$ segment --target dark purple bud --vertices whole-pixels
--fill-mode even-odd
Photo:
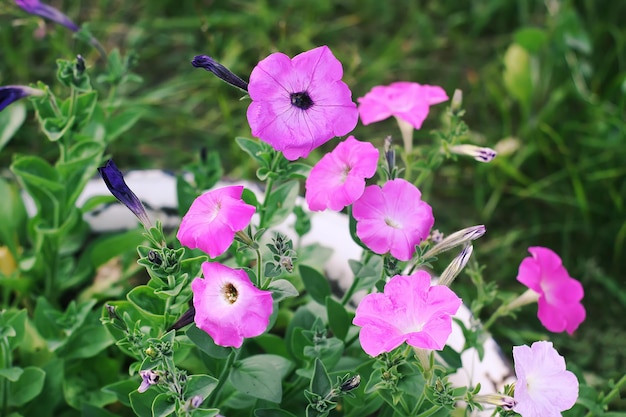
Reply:
[[[360,385],[361,379],[360,375],[358,374],[350,378],[340,385],[340,390],[343,392],[347,392],[351,391],[355,389]]]
[[[178,330],[194,322],[195,314],[195,308],[192,304],[189,309],[180,317],[178,321],[173,324],[168,330],[168,331],[173,330]]]
[[[200,56],[195,56],[191,63],[195,68],[203,68],[206,70],[211,72],[219,78],[228,83],[246,92],[248,89],[248,83],[244,81],[239,77],[233,73],[227,68],[217,62],[210,57],[205,55],[198,55]]]
[[[14,0],[17,5],[28,13],[48,19],[66,27],[74,32],[78,32],[79,28],[75,23],[60,11],[53,7],[42,3],[38,0]]]
[[[152,225],[143,205],[137,196],[133,193],[125,182],[122,174],[116,166],[113,160],[108,160],[104,166],[97,169],[105,182],[107,187],[113,195],[116,198],[137,216],[146,229],[149,229]]]
[[[41,90],[33,88],[26,86],[22,86],[14,85],[12,86],[4,86],[0,87],[0,112],[9,105],[18,100],[25,97],[33,95],[34,96],[41,96],[45,93]]]

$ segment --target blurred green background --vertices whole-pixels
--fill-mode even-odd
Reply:
[[[483,166],[468,158],[446,164],[423,188],[425,198],[434,208],[436,227],[445,232],[479,223],[485,224],[489,233],[475,245],[475,259],[487,266],[483,276],[505,290],[521,292],[524,288],[515,281],[517,269],[529,246],[547,246],[560,254],[571,276],[583,281],[588,318],[573,335],[548,335],[536,318],[536,307],[526,307],[517,321],[504,319],[493,331],[507,353],[510,346],[549,336],[568,361],[604,379],[621,375],[626,371],[625,326],[626,284],[626,98],[626,1],[576,1],[536,0],[416,1],[347,0],[338,2],[277,0],[231,1],[154,0],[146,1],[48,1],[79,24],[86,23],[107,50],[120,47],[122,54],[137,53],[136,71],[144,80],[116,93],[145,111],[142,120],[108,149],[120,168],[162,168],[176,170],[196,157],[202,147],[219,151],[226,171],[232,177],[252,177],[255,168],[235,144],[234,136],[250,136],[245,117],[247,103],[238,101],[240,93],[189,63],[194,55],[207,53],[245,79],[258,61],[276,50],[292,55],[326,43],[344,65],[344,78],[357,98],[374,86],[402,80],[443,86],[450,96],[456,87],[463,90],[466,120],[472,131],[472,141],[501,151],[494,162]],[[55,59],[84,55],[93,74],[102,70],[103,63],[96,52],[74,38],[68,30],[24,13],[11,0],[0,3],[0,84],[26,84],[40,80],[54,87]],[[0,167],[7,168],[14,152],[32,152],[53,159],[57,149],[42,138],[31,118],[0,155]],[[366,127],[358,125],[354,136],[379,145],[388,133],[400,137],[393,120]],[[436,127],[446,105],[439,105],[415,137],[416,142],[432,140],[429,130]],[[467,302],[475,291],[463,275],[455,286]]]

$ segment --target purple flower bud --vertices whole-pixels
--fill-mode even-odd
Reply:
[[[491,148],[481,147],[469,144],[463,144],[461,145],[456,145],[449,148],[450,152],[457,154],[465,155],[473,157],[477,161],[487,163],[493,160],[496,156],[497,152]]]
[[[74,32],[79,32],[79,27],[74,22],[61,12],[53,7],[42,3],[38,0],[14,0],[17,5],[28,13],[42,17],[53,21],[68,28],[69,29]]]
[[[438,284],[450,287],[450,286],[456,277],[468,263],[470,258],[473,251],[473,246],[469,244],[463,248],[461,252],[457,255],[443,272],[440,277]]]
[[[9,86],[4,86],[0,87],[0,112],[9,105],[18,100],[25,97],[30,96],[41,96],[45,94],[42,90],[37,89],[26,86],[11,85]]]
[[[158,372],[151,370],[141,370],[139,373],[142,378],[142,382],[139,387],[137,391],[141,393],[145,392],[151,385],[155,385],[159,382],[160,376]]]
[[[222,80],[244,91],[248,92],[248,83],[244,81],[239,77],[233,73],[227,68],[217,62],[210,57],[205,55],[198,55],[200,56],[195,56],[191,63],[195,68],[203,68],[212,73]]]
[[[122,174],[116,166],[113,160],[108,160],[104,166],[97,169],[105,182],[107,187],[113,195],[117,199],[135,214],[137,217],[148,230],[152,225],[143,205],[137,196],[133,193],[125,182]]]

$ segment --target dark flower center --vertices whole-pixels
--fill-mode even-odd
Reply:
[[[232,304],[234,304],[237,300],[238,296],[238,292],[236,288],[233,284],[229,283],[222,288],[223,294],[226,300]]]
[[[305,90],[304,92],[292,93],[290,95],[291,104],[294,106],[299,108],[303,110],[306,110],[313,106],[314,104],[311,98]]]

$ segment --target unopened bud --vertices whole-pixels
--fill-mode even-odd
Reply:
[[[485,225],[476,225],[460,230],[449,235],[432,247],[424,254],[423,258],[426,259],[430,258],[455,247],[468,243],[479,238],[485,234],[486,230]]]
[[[481,147],[469,144],[464,144],[460,145],[456,145],[449,148],[450,152],[457,154],[471,156],[477,161],[487,163],[491,161],[496,157],[497,153],[496,151],[490,148],[485,147]]]
[[[448,266],[441,275],[439,281],[439,285],[444,285],[449,287],[453,281],[466,265],[470,258],[473,251],[473,246],[469,243],[459,254]]]
[[[361,378],[359,374],[358,374],[346,380],[342,385],[341,383],[340,390],[343,392],[349,392],[359,387],[361,380]]]

